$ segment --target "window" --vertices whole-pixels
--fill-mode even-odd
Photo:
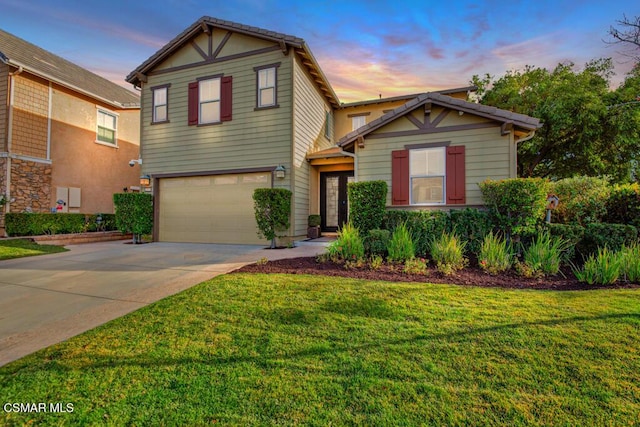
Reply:
[[[414,150],[410,151],[409,156],[410,172],[410,188],[411,204],[425,204],[444,203],[445,185],[445,147]]]
[[[331,131],[331,114],[329,111],[325,111],[325,113],[324,134],[325,138],[330,139]]]
[[[199,124],[207,124],[220,122],[220,103],[221,99],[220,94],[220,78],[215,78],[213,79],[203,80],[199,82]]]
[[[362,115],[360,116],[353,116],[352,119],[352,131],[357,129],[365,125],[366,123],[366,116]]]
[[[258,107],[274,106],[276,104],[275,100],[276,96],[276,67],[259,70],[258,73]]]
[[[232,76],[227,76],[218,75],[216,76],[206,77],[199,79],[195,82],[189,83],[188,88],[188,125],[200,125],[217,124],[223,122],[232,120]]]
[[[151,88],[152,92],[152,110],[153,112],[152,123],[159,123],[168,122],[168,89],[170,85],[167,85],[158,87]]]
[[[117,115],[113,113],[100,109],[98,109],[97,114],[97,136],[96,138],[98,142],[114,145],[116,145],[117,139],[116,140],[117,119]]]

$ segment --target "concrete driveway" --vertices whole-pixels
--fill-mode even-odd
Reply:
[[[121,241],[67,246],[71,252],[10,260],[0,261],[0,366],[43,348],[62,341],[170,295],[174,294],[220,274],[229,272],[265,257],[271,259],[314,255],[324,250],[323,244],[300,245],[294,249],[276,250],[265,250],[263,246],[165,243],[153,243],[135,246]]]

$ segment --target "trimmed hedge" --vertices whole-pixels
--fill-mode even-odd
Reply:
[[[275,239],[278,231],[282,231],[287,230],[290,226],[291,199],[292,193],[290,190],[282,188],[259,188],[254,190],[253,196],[255,217],[259,231],[259,236],[271,241],[271,248],[275,248]]]
[[[348,184],[349,214],[349,220],[353,226],[357,228],[364,236],[370,230],[381,228],[384,220],[386,208],[387,186],[386,182],[381,180],[373,181],[354,182]]]
[[[550,236],[560,238],[567,242],[567,247],[564,253],[564,260],[569,261],[574,261],[577,257],[577,253],[576,249],[581,243],[584,237],[585,228],[579,225],[549,223],[545,225],[549,232]]]
[[[633,225],[637,228],[640,227],[640,186],[636,183],[632,184],[618,185],[612,189],[607,200],[606,207],[607,212],[605,216],[604,221],[608,223],[627,224]]]
[[[374,229],[369,231],[367,235],[366,234],[363,240],[366,255],[378,255],[383,257],[387,255],[387,249],[389,242],[391,238],[391,232],[388,230],[378,229]]]
[[[384,228],[392,232],[401,224],[405,224],[411,234],[415,247],[416,256],[426,257],[429,253],[430,244],[433,239],[441,235],[449,229],[449,216],[447,212],[443,211],[403,210],[390,210],[386,212],[384,223]]]
[[[459,210],[451,210],[449,216],[450,223],[449,232],[454,233],[457,237],[466,242],[465,251],[466,254],[479,254],[484,239],[492,230],[493,226],[489,212],[477,209],[466,208]]]
[[[552,213],[552,222],[556,223],[585,225],[591,223],[602,221],[607,211],[607,201],[609,197],[610,190],[608,181],[603,178],[580,176],[576,177],[563,179],[551,184],[551,191],[557,195],[559,199],[558,207]]]
[[[585,258],[590,255],[597,253],[598,249],[607,247],[609,250],[616,251],[620,250],[625,245],[630,245],[638,242],[638,232],[635,226],[620,224],[598,223],[586,224],[584,231],[584,236],[577,248]]]
[[[115,193],[113,198],[115,209],[116,226],[122,233],[134,233],[134,242],[139,240],[135,237],[151,233],[153,229],[153,198],[151,194],[145,193]]]
[[[67,234],[100,231],[109,231],[116,230],[115,214],[100,214],[103,220],[99,227],[96,221],[98,214],[64,213],[7,213],[5,216],[5,229],[8,235],[13,237],[50,234]]]

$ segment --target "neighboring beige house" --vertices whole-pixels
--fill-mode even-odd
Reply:
[[[49,212],[60,204],[62,212],[99,213],[113,213],[112,194],[139,185],[140,167],[129,167],[129,160],[139,158],[139,96],[103,78],[0,29],[0,106],[0,172],[0,194],[7,202],[0,212]],[[0,215],[0,233],[4,234],[4,215]]]
[[[468,88],[341,104],[305,41],[297,37],[204,16],[129,74],[126,80],[141,89],[142,123],[141,146],[144,173],[152,176],[155,199],[155,239],[162,241],[234,243],[258,243],[252,196],[255,187],[285,187],[293,192],[290,238],[306,234],[308,214],[321,214],[324,230],[336,230],[348,217],[346,186],[349,181],[383,179],[390,185],[388,205],[403,208],[455,208],[481,205],[477,183],[488,177],[498,179],[516,176],[516,143],[531,136],[540,125],[537,119],[466,102]]]

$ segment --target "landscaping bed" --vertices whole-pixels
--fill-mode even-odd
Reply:
[[[368,267],[354,268],[347,268],[342,264],[331,262],[319,262],[313,257],[301,257],[299,258],[285,259],[248,265],[236,271],[238,273],[270,273],[303,274],[334,276],[380,281],[403,282],[422,282],[446,284],[455,284],[469,286],[548,290],[577,290],[639,288],[640,284],[619,282],[609,286],[595,285],[590,285],[578,282],[569,268],[564,268],[560,275],[537,278],[528,278],[520,276],[513,272],[509,272],[499,275],[490,275],[475,267],[466,268],[448,276],[437,272],[434,268],[429,269],[425,275],[403,273],[403,266],[382,265],[377,271]]]

